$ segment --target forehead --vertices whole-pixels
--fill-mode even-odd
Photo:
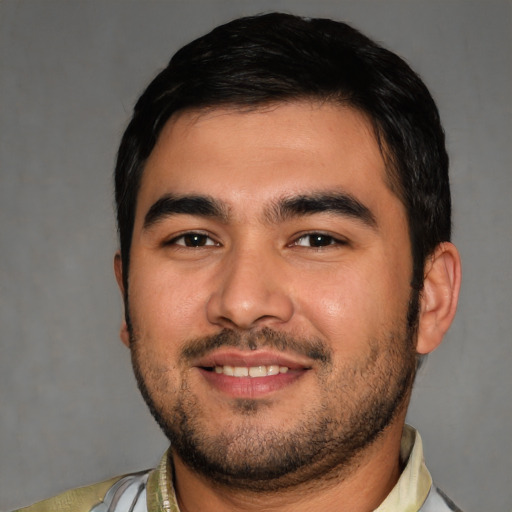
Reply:
[[[386,184],[386,167],[370,121],[361,113],[353,108],[326,103],[308,101],[277,104],[248,111],[232,108],[213,109],[206,111],[186,111],[172,118],[165,126],[146,164],[139,193],[138,205],[150,204],[166,193],[180,194],[207,193],[227,202],[237,202],[247,210],[278,196],[306,193],[323,189],[340,189],[357,196],[369,196],[390,191]]]

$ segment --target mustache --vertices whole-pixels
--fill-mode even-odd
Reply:
[[[325,343],[316,338],[300,338],[265,327],[257,331],[241,332],[225,329],[216,334],[190,340],[183,348],[180,355],[180,361],[186,363],[205,356],[211,352],[222,347],[231,347],[243,350],[254,350],[265,347],[274,349],[281,352],[288,351],[294,352],[324,364],[332,364],[332,351]]]

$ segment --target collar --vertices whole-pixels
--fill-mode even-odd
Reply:
[[[147,512],[180,512],[177,502],[173,482],[173,472],[170,461],[170,449],[165,452],[159,464],[150,474],[147,484]]]
[[[426,499],[432,484],[432,479],[424,462],[422,442],[419,433],[412,427],[405,424],[401,441],[400,458],[405,467],[397,483],[386,498],[374,512],[395,512],[399,510],[405,512],[417,512]],[[147,485],[147,512],[180,512],[175,494],[173,482],[173,470],[170,463],[169,449],[162,458],[157,468],[150,474]]]
[[[405,466],[397,483],[386,498],[374,512],[395,512],[398,510],[405,512],[418,512],[425,501],[432,485],[432,479],[424,461],[422,442],[420,435],[412,426],[405,425],[403,431],[401,440],[400,459]]]

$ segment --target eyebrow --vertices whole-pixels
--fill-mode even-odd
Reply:
[[[349,217],[360,221],[365,225],[373,229],[377,229],[377,224],[376,217],[369,208],[360,201],[350,194],[341,192],[319,192],[309,195],[299,195],[281,199],[274,203],[267,213],[266,217],[269,222],[276,223],[291,219],[297,217],[321,213],[329,213],[337,215]]]
[[[197,195],[185,196],[175,196],[171,194],[167,194],[157,200],[150,208],[146,214],[144,220],[144,229],[148,229],[163,219],[179,214],[185,214],[206,217],[216,218],[226,223],[228,216],[228,210],[226,206],[220,202],[208,196]]]
[[[265,219],[271,223],[278,223],[298,217],[321,213],[328,213],[352,218],[362,222],[366,226],[377,229],[377,221],[371,210],[360,201],[350,194],[339,192],[318,192],[311,194],[304,194],[281,198],[274,202],[265,212]],[[144,217],[144,230],[148,229],[165,218],[180,214],[214,218],[226,223],[229,219],[229,209],[224,203],[209,196],[197,195],[177,196],[168,193],[157,200],[150,208]]]

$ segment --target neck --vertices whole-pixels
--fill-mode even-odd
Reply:
[[[403,418],[388,427],[378,439],[354,460],[350,466],[338,471],[334,470],[323,478],[315,480],[303,485],[270,493],[252,492],[224,487],[217,484],[194,472],[174,454],[172,454],[175,471],[175,489],[181,512],[188,512],[200,510],[215,510],[219,512],[246,512],[259,511],[302,512],[321,509],[326,512],[368,512],[378,507],[397,482],[401,472],[399,455],[403,422]]]

